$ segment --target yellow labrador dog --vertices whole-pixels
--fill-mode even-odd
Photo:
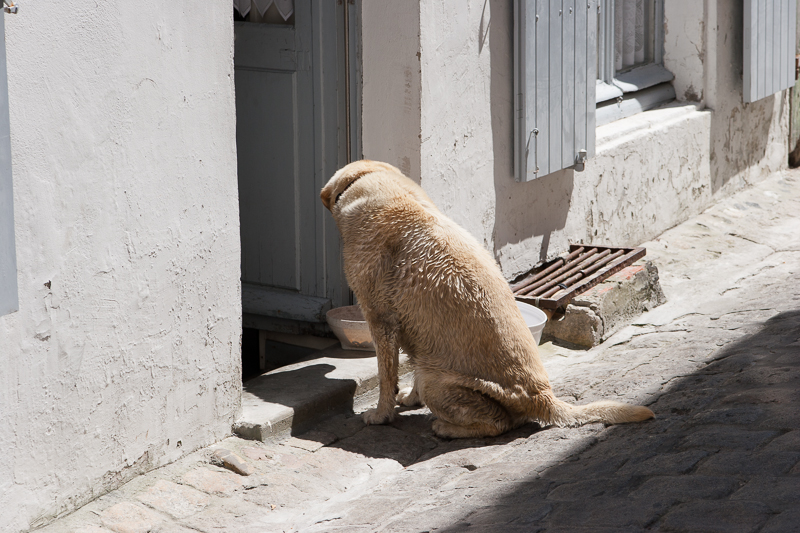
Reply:
[[[655,416],[649,409],[605,400],[578,407],[555,398],[535,342],[520,313],[510,289],[493,257],[468,233],[439,211],[422,189],[390,164],[364,160],[349,164],[337,172],[321,191],[321,200],[331,212],[342,235],[346,276],[368,323],[376,347],[380,382],[378,406],[362,414],[366,424],[381,424],[394,420],[396,402],[406,405],[425,403],[436,417],[432,428],[438,436],[453,438],[494,436],[530,421],[563,426],[573,426],[593,422],[617,423],[643,421]],[[408,355],[415,372],[414,388],[398,393],[398,350],[402,348]]]

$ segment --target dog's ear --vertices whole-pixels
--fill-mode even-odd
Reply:
[[[331,206],[332,188],[330,182],[322,189],[320,194],[321,200],[323,204],[327,209],[331,210],[332,204]]]
[[[329,181],[322,190],[320,194],[321,199],[326,208],[331,210],[343,192],[348,188],[357,180],[363,176],[377,171],[384,170],[384,166],[394,168],[384,164],[378,163],[368,160],[361,160],[349,164],[338,171]]]

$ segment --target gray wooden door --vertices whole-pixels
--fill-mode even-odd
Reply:
[[[338,236],[319,199],[319,190],[338,167],[346,163],[348,146],[339,120],[346,112],[346,101],[340,88],[345,65],[338,42],[345,19],[336,12],[336,3],[296,0],[293,26],[243,22],[235,22],[235,74],[238,166],[242,260],[243,309],[247,326],[263,327],[246,321],[250,315],[321,323],[328,308],[348,303],[349,295],[342,271]]]

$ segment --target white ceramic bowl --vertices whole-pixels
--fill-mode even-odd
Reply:
[[[354,350],[375,351],[370,332],[367,324],[358,306],[345,306],[329,310],[326,314],[326,318],[329,325],[339,340],[343,349]]]
[[[523,317],[538,346],[542,335],[542,331],[546,323],[547,318],[544,312],[538,308],[532,305],[523,302],[517,301],[517,305],[521,312]]]

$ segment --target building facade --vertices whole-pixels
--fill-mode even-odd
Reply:
[[[761,0],[615,0],[528,2],[505,0],[371,0],[279,2],[284,22],[250,14],[273,2],[229,0],[205,2],[60,2],[24,2],[18,13],[4,15],[13,193],[0,187],[0,203],[12,225],[14,268],[2,267],[4,288],[17,283],[0,318],[0,448],[7,452],[0,468],[0,531],[21,531],[46,523],[141,474],[227,436],[241,408],[241,326],[287,329],[290,322],[320,323],[325,309],[347,302],[335,227],[315,195],[333,169],[358,156],[393,163],[423,187],[440,209],[466,228],[493,253],[508,279],[578,243],[637,245],[704,210],[715,201],[788,165],[790,94],[784,87],[749,102],[747,51],[770,24],[748,26]],[[547,77],[520,78],[544,62],[534,44],[547,20],[549,44],[560,31],[560,49],[549,47]],[[559,165],[535,173],[546,134],[548,148],[563,140]],[[286,231],[276,231],[259,193],[286,211]],[[243,306],[243,256],[259,258]],[[272,154],[292,154],[290,163],[241,159]],[[576,131],[579,117],[583,134],[574,143],[558,133]],[[244,103],[262,84],[272,93]],[[313,164],[292,166],[306,149]],[[243,168],[254,188],[242,194]],[[623,37],[629,29],[635,37],[629,51]],[[522,94],[532,86],[550,98]],[[773,11],[771,24],[781,24],[783,12]],[[263,144],[244,145],[264,134]]]

